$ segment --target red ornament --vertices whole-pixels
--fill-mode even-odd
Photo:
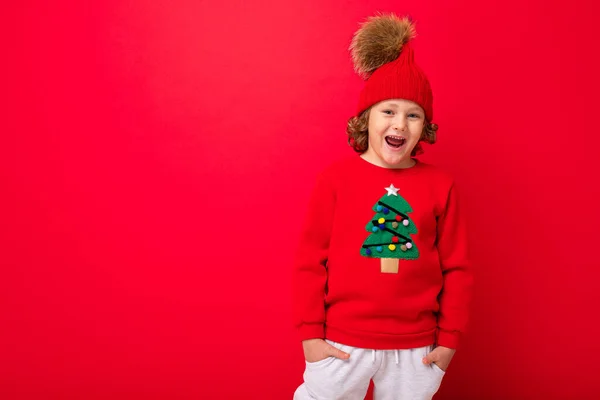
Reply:
[[[399,238],[395,236],[392,238],[392,242],[397,243],[398,243],[399,239]]]
[[[399,215],[396,215],[395,219],[397,220],[395,221],[401,221],[402,219],[403,218]]]

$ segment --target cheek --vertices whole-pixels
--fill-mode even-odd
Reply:
[[[380,136],[384,133],[385,129],[385,127],[383,123],[377,123],[377,121],[374,121],[369,127],[369,132],[373,132],[375,136]]]
[[[422,122],[416,122],[412,127],[411,132],[414,137],[414,138],[419,139],[422,135],[424,127],[424,123]]]

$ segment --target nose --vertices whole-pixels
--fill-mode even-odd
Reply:
[[[404,131],[406,127],[406,122],[404,117],[398,116],[395,120],[393,125],[393,129],[397,131]]]

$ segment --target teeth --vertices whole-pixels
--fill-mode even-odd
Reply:
[[[401,136],[393,135],[389,135],[385,137],[385,139],[386,143],[394,148],[398,149],[402,147],[406,142],[406,138],[405,138]]]
[[[406,140],[406,138],[399,136],[392,135],[389,135],[385,138],[392,138],[396,140],[399,140],[402,145]]]

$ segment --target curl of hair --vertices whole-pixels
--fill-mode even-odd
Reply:
[[[358,153],[364,153],[368,148],[368,124],[371,107],[361,113],[358,117],[354,116],[349,119],[347,125],[348,144]],[[436,134],[439,125],[426,121],[419,141],[412,151],[411,156],[415,156],[424,152],[421,143],[422,142],[433,144],[437,141]]]

